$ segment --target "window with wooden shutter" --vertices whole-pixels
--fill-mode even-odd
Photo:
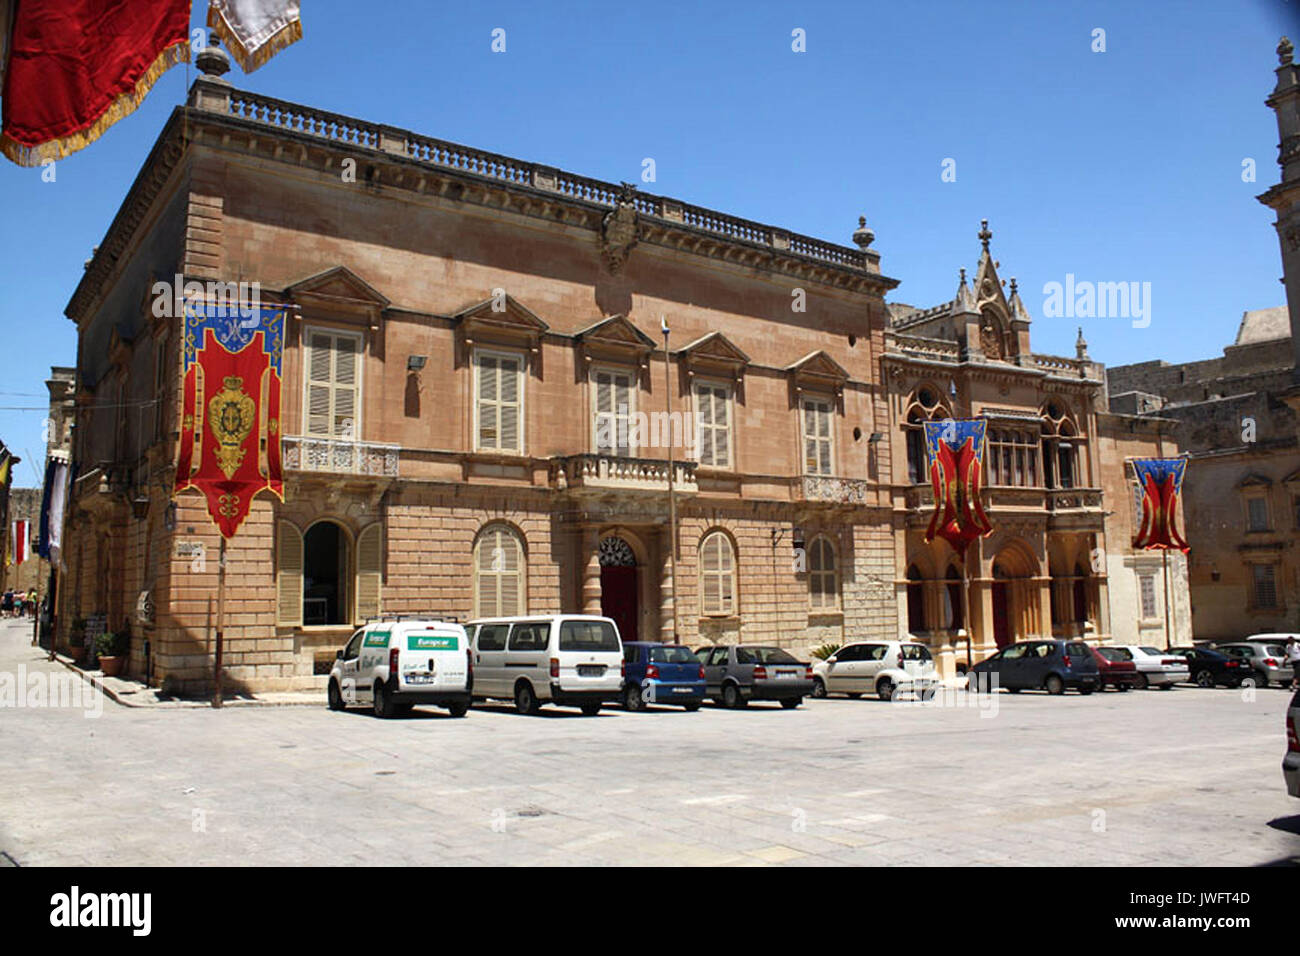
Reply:
[[[475,356],[476,398],[476,449],[521,453],[523,449],[522,423],[523,359],[518,355],[489,352],[477,352]]]
[[[359,408],[361,340],[359,336],[310,329],[306,333],[307,344],[305,417],[307,435],[355,441],[360,436]]]
[[[828,538],[820,536],[813,539],[808,552],[808,577],[810,605],[815,610],[835,609],[838,605],[838,584],[834,549]]]
[[[277,521],[277,558],[276,562],[277,620],[279,624],[300,626],[302,622],[303,600],[303,536],[295,525],[287,521]]]
[[[367,526],[359,536],[357,542],[356,586],[356,618],[359,623],[381,616],[382,563],[383,559],[383,528],[379,522]]]
[[[525,564],[522,543],[514,530],[503,525],[492,525],[482,531],[475,546],[474,563],[474,613],[476,617],[512,616],[526,613],[525,586]]]
[[[730,538],[722,531],[715,531],[706,536],[701,544],[699,557],[701,614],[705,616],[730,615],[735,612],[735,558]]]
[[[728,386],[709,383],[697,383],[695,387],[697,440],[699,449],[699,464],[722,469],[732,467],[731,451],[730,405],[731,391]]]
[[[829,475],[833,474],[832,459],[831,415],[832,411],[831,403],[823,399],[805,399],[802,404],[805,463],[804,468],[806,474],[817,475]]]
[[[624,456],[632,455],[631,426],[634,407],[633,377],[631,373],[598,369],[593,375],[595,394],[594,434],[593,445],[597,453]]]

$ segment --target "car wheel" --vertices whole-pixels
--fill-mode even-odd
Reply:
[[[623,700],[624,707],[629,711],[638,711],[644,709],[645,704],[642,698],[639,686],[633,684],[628,684],[624,689]]]
[[[811,696],[816,699],[824,699],[827,695],[827,691],[824,683],[821,678],[815,678],[813,690]]]
[[[541,707],[529,682],[523,680],[516,685],[514,697],[514,701],[517,712],[527,715],[535,715]]]
[[[728,684],[723,687],[723,691],[722,695],[723,705],[729,709],[737,709],[744,706],[744,701],[737,685],[733,684]]]
[[[583,715],[588,717],[595,716],[600,712],[602,705],[598,702],[594,703],[588,703],[581,705],[581,711]]]
[[[884,701],[889,701],[893,699],[895,688],[894,682],[887,678],[882,678],[876,685],[876,691],[878,698]]]
[[[781,705],[784,709],[797,709],[802,703],[803,698],[785,698],[780,701]]]
[[[1196,673],[1195,678],[1195,682],[1199,687],[1206,688],[1211,688],[1215,686],[1215,679],[1212,671],[1205,669]]]
[[[373,711],[376,717],[388,719],[394,716],[396,709],[390,697],[382,683],[377,682],[374,687],[373,694]]]
[[[470,707],[469,702],[456,702],[448,705],[449,714],[454,718],[460,718],[466,715]]]
[[[688,703],[683,705],[684,710],[688,712],[694,712],[698,711],[701,707],[701,702],[695,702],[693,703]]]
[[[1149,680],[1144,673],[1139,672],[1134,685],[1138,690],[1145,690],[1149,688]]]
[[[1064,682],[1060,676],[1055,674],[1050,674],[1044,681],[1044,688],[1050,695],[1059,695],[1063,694],[1065,690],[1065,686]]]
[[[1237,687],[1248,687],[1255,688],[1260,686],[1259,679],[1253,676],[1248,676],[1240,679],[1237,684]]]
[[[345,709],[345,704],[339,687],[336,681],[330,680],[327,693],[329,710],[340,711]]]
[[[1270,683],[1268,676],[1262,673],[1255,676],[1256,686],[1261,689],[1269,687]]]

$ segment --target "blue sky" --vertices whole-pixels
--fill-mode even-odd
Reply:
[[[1216,355],[1233,338],[1242,310],[1285,303],[1272,213],[1253,198],[1277,181],[1275,119],[1262,102],[1272,89],[1277,36],[1295,29],[1293,4],[1255,0],[1230,4],[997,2],[822,3],[472,4],[306,0],[303,39],[252,75],[229,74],[235,86],[611,180],[847,245],[859,214],[875,229],[884,272],[903,281],[891,299],[926,306],[952,297],[961,265],[974,271],[979,220],[988,217],[1002,277],[1016,276],[1031,315],[1034,350],[1072,355],[1076,320],[1043,318],[1044,285],[1073,273],[1079,280],[1151,282],[1151,326],[1140,330],[1121,318],[1084,320],[1092,357],[1112,364],[1156,358],[1179,361]],[[22,458],[14,484],[39,485],[45,379],[51,364],[74,364],[76,331],[63,312],[91,250],[98,244],[172,107],[183,101],[188,73],[182,65],[165,74],[139,109],[90,147],[56,164],[54,183],[0,159],[0,323],[8,356],[0,384],[0,435]],[[656,183],[641,183],[642,159],[655,159]],[[506,52],[491,52],[492,30],[505,29]],[[1257,161],[1256,182],[1241,181],[1244,158]],[[806,32],[806,53],[791,51],[794,29]],[[1091,51],[1095,28],[1105,29],[1106,52]],[[942,162],[955,159],[956,181],[941,181]],[[193,21],[200,25],[207,4],[197,2]]]

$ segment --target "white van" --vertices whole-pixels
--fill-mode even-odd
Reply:
[[[621,699],[624,663],[621,640],[614,621],[597,615],[557,615],[480,619],[467,625],[472,636],[475,699],[513,700],[519,713],[535,714],[544,702],[578,707],[588,716],[598,713],[603,703]]]
[[[431,619],[397,620],[371,623],[356,632],[337,656],[328,680],[328,707],[339,711],[352,704],[371,704],[376,715],[385,718],[408,713],[416,704],[431,704],[447,708],[453,717],[463,717],[470,707],[474,676],[469,640],[464,628],[457,623]]]

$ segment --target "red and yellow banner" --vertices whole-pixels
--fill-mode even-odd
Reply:
[[[981,497],[982,459],[987,422],[983,419],[949,419],[923,423],[935,508],[925,538],[928,543],[941,536],[963,557],[971,542],[992,532],[992,526],[982,506]]]
[[[1191,549],[1177,528],[1177,501],[1187,464],[1186,458],[1167,459],[1133,459],[1133,463],[1140,499],[1139,529],[1133,540],[1133,547],[1137,549],[1177,549],[1186,553]]]
[[[238,308],[191,302],[185,310],[183,406],[175,491],[195,487],[204,493],[210,515],[225,538],[233,537],[248,514],[253,497],[265,489],[283,499],[280,429],[281,405],[281,363],[283,348],[283,311],[273,307],[256,307],[241,315]]]

